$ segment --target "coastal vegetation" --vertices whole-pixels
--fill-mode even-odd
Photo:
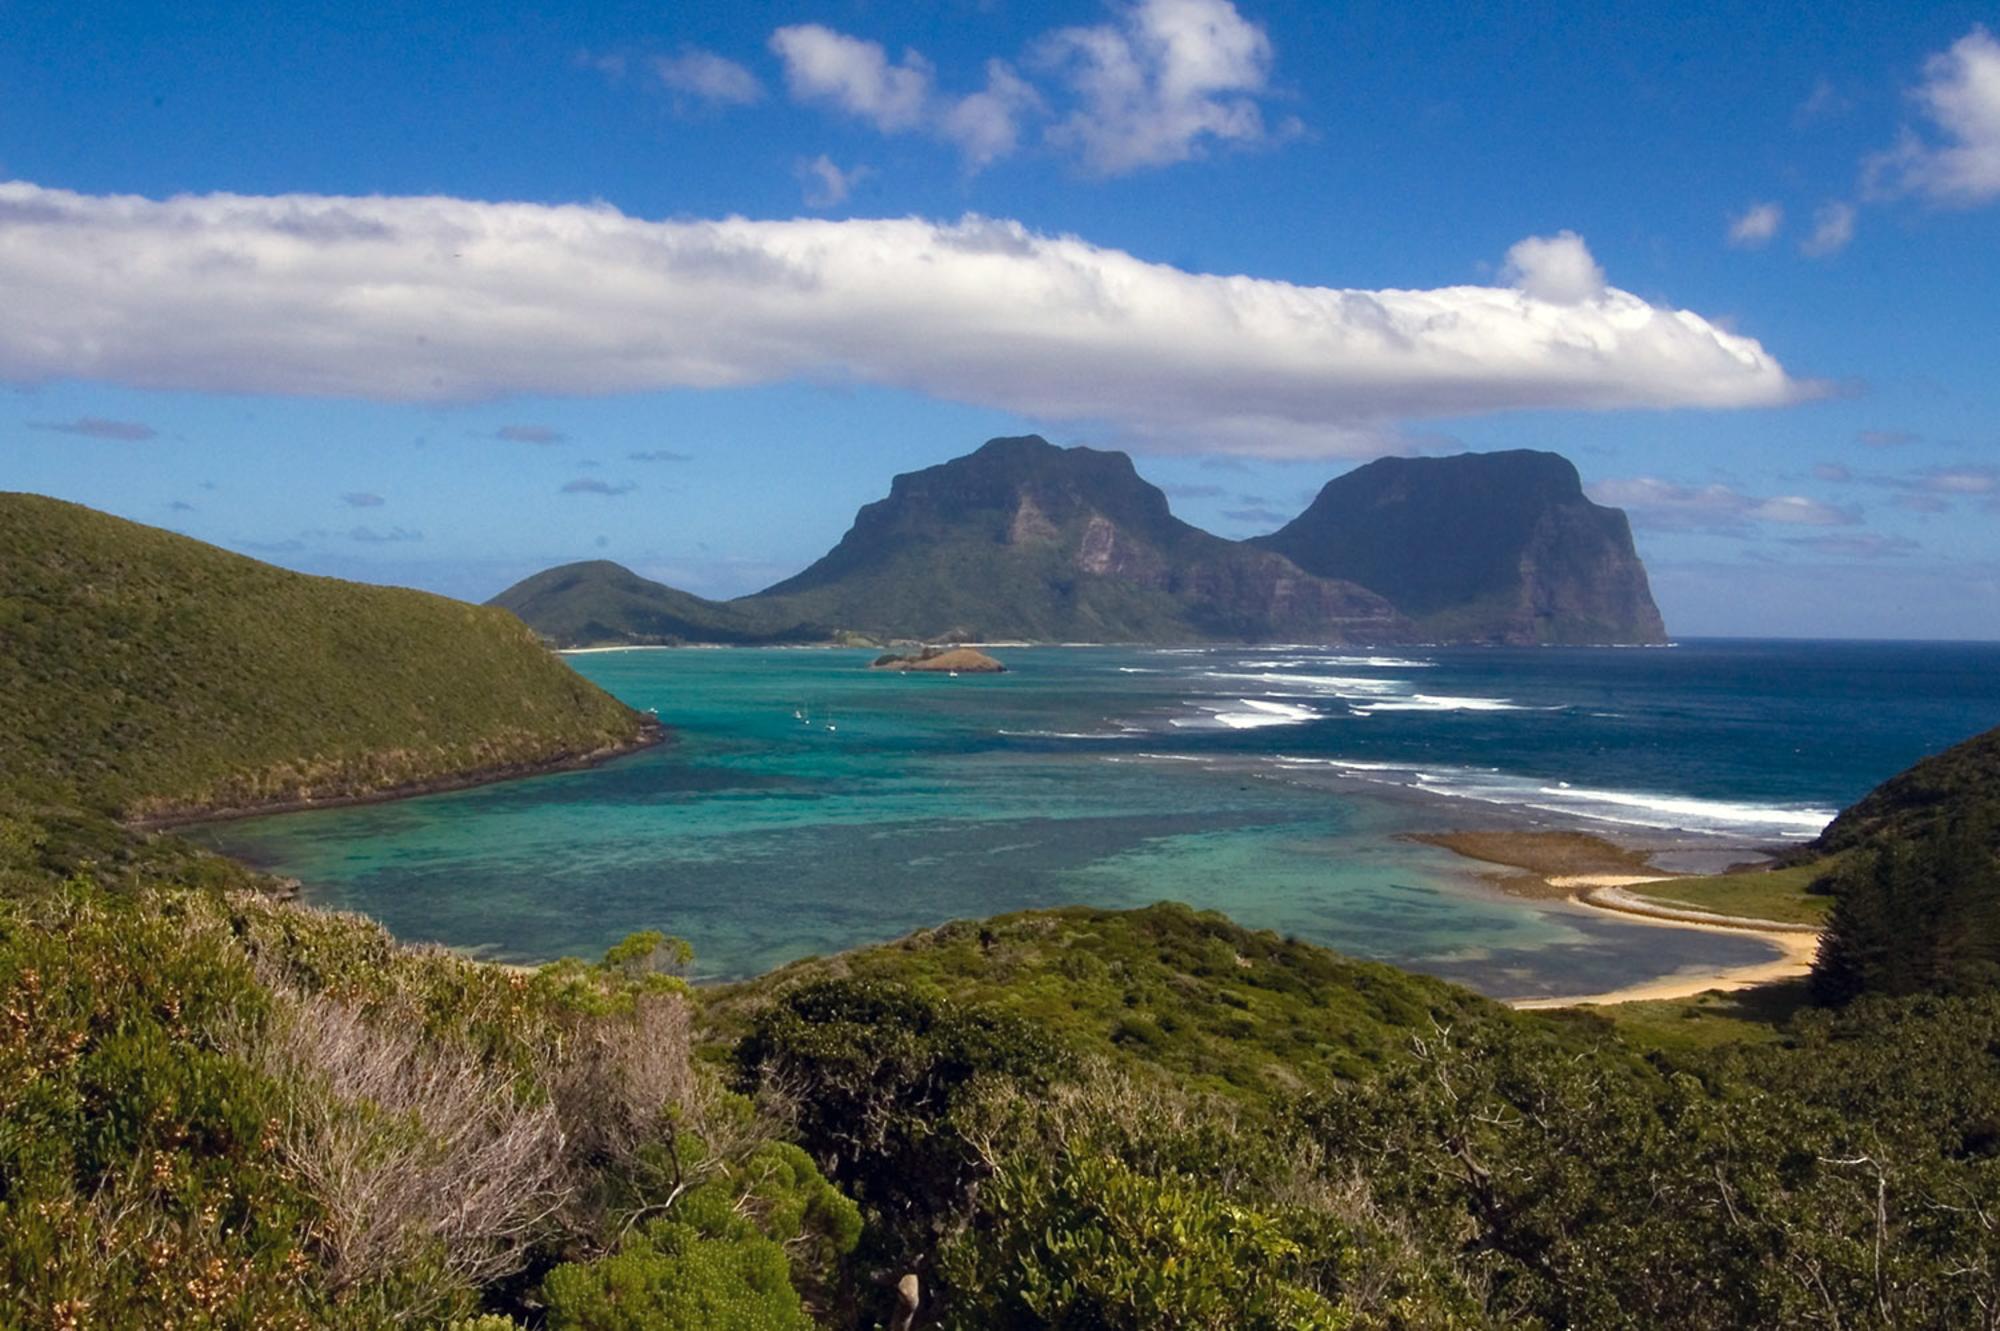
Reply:
[[[361,796],[559,765],[646,742],[658,728],[555,660],[511,615],[428,594],[300,575],[160,530],[41,496],[0,493],[0,697],[7,698],[7,722],[0,726],[0,786],[19,797],[137,819]]]
[[[1684,907],[1714,914],[1796,925],[1824,925],[1833,902],[1824,892],[1812,890],[1829,870],[1823,862],[1774,868],[1753,868],[1730,873],[1665,879],[1632,888],[1632,894],[1641,900],[1674,907]]]
[[[1993,729],[1925,759],[1875,789],[1836,818],[1808,849],[1818,874],[1812,888],[1833,902],[1812,986],[1817,1000],[1838,1005],[1865,995],[1990,994],[2000,989],[2000,729]]]
[[[2000,987],[1990,947],[1997,884],[1980,767],[1874,805],[1866,836],[1831,845],[1829,946],[1811,987],[1622,1013],[1517,1011],[1458,988],[1170,904],[1124,912],[1071,908],[958,923],[719,989],[688,986],[689,949],[658,933],[637,933],[599,958],[520,970],[397,943],[374,923],[284,902],[258,874],[113,817],[480,775],[509,741],[542,758],[631,741],[645,723],[579,682],[502,614],[297,577],[68,506],[8,501],[5,514],[6,681],[27,722],[7,735],[0,807],[0,1325],[55,1328],[400,1327],[493,1331],[866,1330],[912,1314],[911,1327],[1402,1331],[1435,1328],[1995,1327],[2000,1319]],[[469,659],[484,688],[479,715],[453,708]]]

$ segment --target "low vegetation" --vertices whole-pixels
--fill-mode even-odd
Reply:
[[[1510,1020],[1507,1009],[1455,986],[1236,925],[1220,914],[1166,903],[1130,913],[1075,906],[952,924],[885,946],[792,965],[708,996],[710,1017],[724,1034],[740,1034],[771,997],[828,980],[890,981],[920,997],[967,1004],[1027,1022],[1065,1047],[1102,1057],[1131,1073],[1236,1098],[1263,1098],[1338,1078],[1359,1078],[1406,1048],[1409,1030],[1469,1020]]]
[[[594,966],[567,962],[530,975],[395,945],[371,923],[283,905],[256,894],[149,888],[119,895],[74,879],[12,894],[0,907],[0,1300],[11,1324],[77,1328],[439,1326],[482,1311],[576,1327],[691,1323],[615,1323],[593,1315],[593,1289],[650,1290],[664,1308],[690,1306],[684,1287],[719,1283],[733,1307],[749,1298],[731,1273],[763,1272],[759,1305],[809,1326],[801,1291],[831,1289],[860,1228],[857,1213],[779,1133],[780,1118],[726,1089],[692,1057],[693,1004],[664,939],[642,935]]]
[[[1823,925],[1832,907],[1832,898],[1824,892],[1812,890],[1832,868],[1822,861],[1771,869],[1755,869],[1710,876],[1688,877],[1649,883],[1630,889],[1635,897],[1673,907],[1688,908],[1721,915],[1799,925]]]
[[[231,807],[351,796],[556,763],[637,743],[649,723],[564,666],[512,615],[427,594],[299,575],[169,533],[40,496],[0,493],[0,690],[9,714],[0,729],[0,786],[53,807],[79,806],[129,817],[157,817]]]

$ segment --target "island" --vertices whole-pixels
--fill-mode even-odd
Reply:
[[[914,654],[885,653],[871,662],[870,669],[888,671],[957,674],[991,674],[1006,673],[1007,667],[993,656],[969,647],[949,647],[926,646]]]

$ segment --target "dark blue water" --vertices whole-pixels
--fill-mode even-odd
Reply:
[[[657,708],[677,742],[599,769],[390,804],[222,824],[203,834],[222,848],[302,878],[316,903],[372,913],[401,935],[520,961],[599,951],[634,928],[659,927],[693,940],[705,974],[740,975],[962,917],[1075,901],[1130,907],[1166,897],[1508,995],[1593,992],[1687,967],[1764,960],[1770,952],[1753,940],[1610,921],[1570,906],[1501,898],[1470,879],[1463,862],[1398,834],[1520,823],[1596,829],[1696,860],[1811,836],[1832,812],[1921,755],[2000,722],[2000,646],[1707,642],[1660,650],[1006,649],[1007,676],[946,678],[869,673],[864,652],[795,650],[641,651],[571,656],[577,668],[635,706]]]

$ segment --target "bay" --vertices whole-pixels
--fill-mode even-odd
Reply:
[[[205,843],[303,881],[312,903],[371,914],[397,934],[512,962],[597,954],[631,930],[655,927],[693,942],[701,976],[733,978],[958,918],[1074,902],[1123,907],[1170,899],[1509,997],[1595,992],[1695,965],[1747,964],[1771,955],[1757,940],[1625,923],[1568,905],[1503,897],[1478,884],[1463,861],[1400,835],[1470,826],[1578,827],[1646,844],[1680,867],[1703,868],[1813,835],[1833,812],[1914,759],[2000,722],[2000,646],[1726,641],[1658,649],[996,648],[1009,674],[960,678],[868,672],[866,651],[674,649],[572,654],[576,668],[635,707],[657,709],[674,742],[601,767],[410,800],[236,821],[193,830]]]

